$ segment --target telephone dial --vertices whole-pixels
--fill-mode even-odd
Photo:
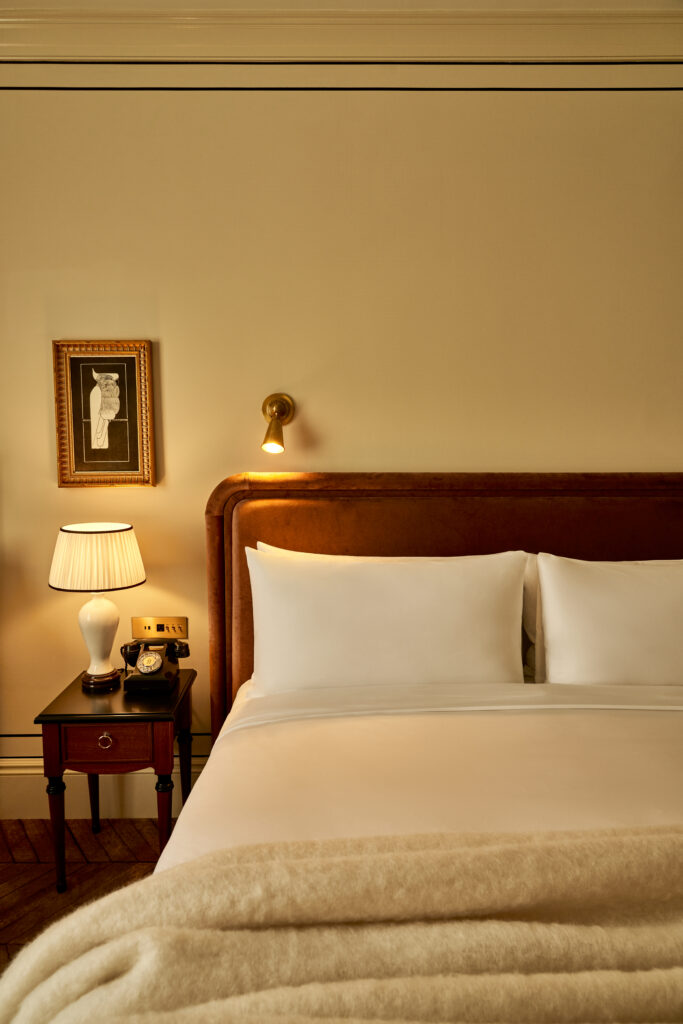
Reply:
[[[124,691],[132,695],[163,696],[170,694],[178,681],[179,673],[178,659],[189,656],[187,618],[177,617],[139,617],[132,619],[133,639],[121,647],[121,654],[125,662]]]

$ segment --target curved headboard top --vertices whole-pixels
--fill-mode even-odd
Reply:
[[[524,473],[380,473],[250,474],[232,476],[217,484],[206,507],[209,602],[209,626],[212,733],[215,738],[238,689],[251,675],[253,660],[253,620],[245,548],[261,541],[295,550],[337,554],[412,555],[466,555],[508,550],[546,551],[571,557],[608,560],[683,558],[683,473],[550,474]]]

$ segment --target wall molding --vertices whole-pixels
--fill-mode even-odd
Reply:
[[[119,60],[123,61],[264,60],[523,60],[534,59],[579,60],[674,59],[683,55],[683,9],[642,10],[548,9],[423,10],[207,9],[196,10],[168,7],[154,10],[125,7],[100,10],[82,6],[28,9],[15,6],[0,9],[0,60]]]
[[[24,756],[20,757],[5,757],[0,762],[0,778],[11,777],[18,775],[27,775],[31,776],[36,775],[43,777],[43,764],[42,757]]]
[[[626,62],[617,63],[479,63],[379,63],[371,64],[319,62],[314,64],[281,62],[238,64],[221,62],[189,63],[53,62],[0,63],[0,90],[85,91],[229,92],[288,91],[448,92],[507,91],[659,91],[683,89],[683,62]],[[0,738],[0,756],[4,750]],[[29,752],[16,748],[17,753]]]
[[[0,763],[0,818],[47,818],[49,813],[42,757],[6,757]],[[100,801],[102,817],[157,817],[156,796],[153,770],[148,768],[125,774],[100,776]],[[64,774],[66,785],[66,817],[71,818],[89,818],[89,800],[87,788],[87,777],[84,773],[67,770]],[[173,799],[173,813],[176,817],[181,808],[180,776],[177,764],[172,775],[174,784]],[[192,783],[196,781],[206,762],[206,756],[192,757]]]
[[[38,775],[44,777],[42,756],[20,756],[18,757],[5,757],[0,760],[0,777],[10,777],[18,775]],[[208,756],[201,755],[192,757],[192,777],[199,775],[206,763]],[[66,769],[64,774],[68,776],[83,776],[82,772]],[[138,770],[135,774],[154,774],[154,770],[150,767]],[[180,775],[178,766],[174,765],[174,775]]]

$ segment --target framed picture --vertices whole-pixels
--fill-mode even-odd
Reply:
[[[60,487],[107,486],[126,484],[155,485],[151,376],[151,343],[147,341],[64,341],[53,341],[57,445],[58,483]]]

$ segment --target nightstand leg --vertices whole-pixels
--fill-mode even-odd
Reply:
[[[159,840],[160,853],[163,850],[170,836],[172,825],[172,799],[173,783],[171,775],[164,775],[161,774],[157,776],[156,790],[157,794]]]
[[[181,786],[182,801],[184,805],[189,795],[191,787],[191,751],[192,737],[190,729],[182,729],[177,733]]]
[[[63,892],[67,889],[66,881],[65,858],[65,825],[64,796],[65,786],[62,775],[49,777],[47,789],[53,838],[56,872],[56,887],[58,892]]]
[[[99,833],[101,829],[99,803],[99,775],[95,774],[88,774],[88,784],[91,818],[92,833]]]

